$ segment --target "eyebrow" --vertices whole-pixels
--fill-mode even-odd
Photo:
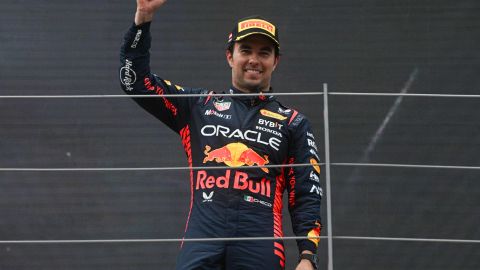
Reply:
[[[270,46],[266,46],[264,47],[263,47],[259,50],[263,51],[267,51],[272,52],[273,50],[274,49]]]
[[[265,51],[272,52],[273,50],[272,46],[265,46],[261,48],[260,47],[260,51]],[[240,44],[240,49],[252,49],[252,47],[246,44]]]
[[[240,44],[239,48],[244,49],[251,49],[252,47],[246,44]]]

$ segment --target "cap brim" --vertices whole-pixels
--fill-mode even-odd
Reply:
[[[279,46],[279,42],[272,36],[271,35],[264,32],[252,32],[236,37],[237,38],[233,41],[239,41],[249,36],[259,34],[263,35],[267,37],[273,41],[278,48]]]

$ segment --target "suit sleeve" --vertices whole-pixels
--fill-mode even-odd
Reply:
[[[306,167],[290,167],[287,174],[288,179],[287,184],[289,210],[295,235],[300,236],[319,237],[321,228],[320,208],[322,192],[320,184],[320,168],[318,164],[319,159],[313,133],[310,125],[308,121],[304,116],[299,114],[293,120],[289,126],[291,136],[288,164],[295,164],[308,163],[313,165]],[[304,239],[296,241],[300,252],[307,250],[316,253],[318,247],[319,239]]]
[[[137,97],[132,99],[148,112],[160,120],[177,133],[185,124],[190,113],[190,108],[194,99],[180,96],[183,94],[199,93],[205,90],[186,88],[174,84],[151,73],[150,68],[150,54],[149,50],[151,45],[150,22],[137,26],[134,23],[125,34],[123,43],[121,47],[120,56],[119,80],[122,88],[125,93],[131,95],[162,95],[167,94],[178,95],[178,97]]]

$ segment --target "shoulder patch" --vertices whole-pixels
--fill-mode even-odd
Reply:
[[[279,113],[285,115],[290,115],[292,113],[292,109],[287,108],[283,107],[279,107],[278,110]]]
[[[280,102],[277,100],[274,101],[278,104],[277,112],[281,114],[286,116],[291,115],[294,110],[289,108],[285,106]]]
[[[202,94],[206,94],[208,91],[208,95],[205,100],[204,104],[205,106],[212,97],[212,94],[214,94],[214,91],[210,91],[206,90],[204,93],[202,90]]]
[[[293,109],[293,113],[289,120],[288,124],[290,127],[290,125],[294,126],[298,126],[303,119],[304,117],[303,115],[298,113],[298,111],[294,110]]]

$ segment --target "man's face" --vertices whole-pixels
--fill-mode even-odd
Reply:
[[[234,44],[233,54],[227,50],[226,54],[227,60],[232,70],[232,85],[239,90],[243,92],[250,92],[269,91],[272,73],[279,61],[279,57],[275,55],[275,49],[273,41],[263,35],[257,34],[249,36]]]

